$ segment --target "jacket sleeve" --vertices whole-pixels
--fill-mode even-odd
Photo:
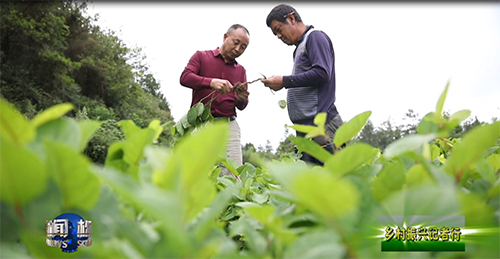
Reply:
[[[210,84],[213,78],[205,77],[199,75],[201,69],[202,59],[202,53],[198,50],[190,59],[187,65],[181,75],[180,80],[181,85],[195,90],[205,88],[210,88]]]
[[[334,64],[334,50],[326,34],[318,31],[319,32],[312,32],[309,37],[306,43],[307,56],[310,62],[312,68],[309,70],[295,75],[283,76],[283,84],[285,88],[290,88],[308,86],[315,86],[320,85],[326,82],[330,79]]]
[[[243,110],[247,107],[249,100],[249,98],[246,98],[244,102],[238,102],[236,99],[236,106],[239,110]],[[246,71],[243,67],[243,73],[242,80],[239,82],[247,82],[246,73]],[[248,89],[248,84],[247,84],[244,86],[247,91]]]

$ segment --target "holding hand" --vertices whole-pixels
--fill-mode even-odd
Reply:
[[[275,91],[278,91],[282,89],[283,87],[283,76],[273,76],[266,79],[261,79],[261,82],[267,87]]]
[[[233,89],[233,85],[227,80],[221,79],[217,79],[215,78],[211,80],[210,87],[219,92],[223,93],[227,93],[232,91]]]
[[[245,102],[249,95],[249,93],[247,89],[245,88],[244,84],[240,83],[238,83],[234,86],[235,96],[237,100],[237,101],[242,103]]]

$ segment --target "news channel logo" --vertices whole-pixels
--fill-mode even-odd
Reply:
[[[92,228],[92,222],[88,220],[84,220],[81,216],[73,213],[65,213],[56,217],[55,219],[46,221],[46,233],[47,237],[46,242],[48,246],[61,248],[62,252],[71,253],[76,252],[78,248],[91,246],[92,242],[91,238]]]

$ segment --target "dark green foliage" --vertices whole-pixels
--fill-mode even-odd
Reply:
[[[84,153],[96,163],[100,164],[104,164],[108,151],[109,146],[113,143],[124,140],[124,136],[116,120],[111,119],[109,120],[105,120],[102,125],[96,133],[95,131],[94,137],[90,141],[88,146],[85,150]]]
[[[141,127],[146,127],[152,120],[157,119],[166,122],[173,120],[167,100],[160,90],[160,85],[151,73],[140,48],[129,48],[111,31],[104,31],[93,23],[98,19],[86,16],[87,2],[65,1],[2,1],[0,12],[0,39],[1,43],[0,58],[1,76],[0,74],[1,96],[10,102],[28,118],[32,118],[42,110],[64,102],[73,104],[77,109],[69,112],[66,116],[74,117],[85,108],[88,118],[105,122],[104,128],[99,130],[86,152],[95,162],[102,163],[108,144],[121,138],[112,122],[129,119]],[[164,145],[170,145],[171,140],[170,133],[167,129],[158,141]]]

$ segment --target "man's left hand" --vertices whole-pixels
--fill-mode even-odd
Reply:
[[[262,79],[261,82],[264,83],[265,86],[270,88],[275,91],[278,91],[282,89],[283,87],[283,76],[273,76],[266,79]]]
[[[249,95],[249,94],[248,90],[243,87],[239,87],[241,88],[235,89],[235,96],[237,101],[242,103],[245,102]]]

